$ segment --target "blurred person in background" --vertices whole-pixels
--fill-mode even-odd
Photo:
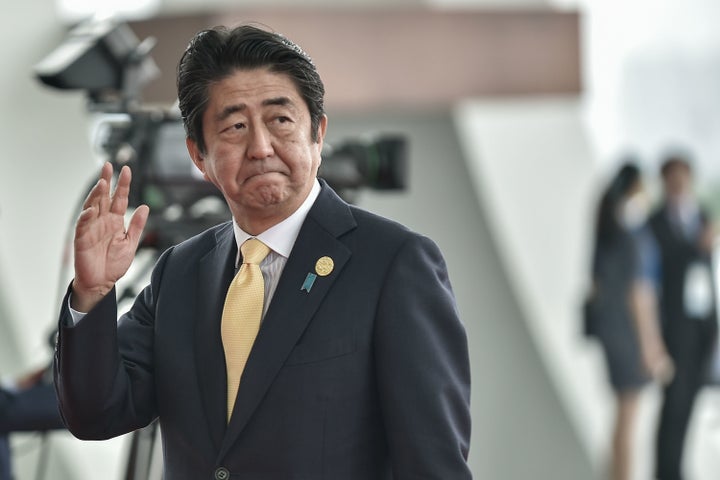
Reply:
[[[11,464],[9,444],[8,439],[6,435],[0,435],[0,480],[12,480],[11,469]]]
[[[631,478],[633,465],[632,458],[634,431],[640,390],[653,379],[663,380],[670,374],[672,367],[660,335],[657,317],[655,282],[657,277],[654,245],[646,226],[649,209],[643,186],[641,172],[634,161],[625,161],[602,193],[597,212],[592,269],[593,286],[590,302],[593,312],[588,318],[587,331],[600,342],[604,352],[610,382],[616,397],[616,414],[612,440],[611,479],[616,480],[627,480]]]
[[[52,370],[47,367],[34,370],[16,379],[10,379],[0,382],[0,480],[11,480],[15,478],[12,473],[12,452],[10,448],[9,435],[14,432],[42,432],[64,428],[60,415],[52,379]]]
[[[675,152],[666,156],[661,165],[664,200],[651,217],[649,224],[659,247],[661,266],[661,287],[660,306],[662,334],[676,371],[673,380],[665,387],[657,434],[656,475],[659,480],[682,480],[682,462],[686,433],[697,394],[705,381],[717,334],[716,307],[711,265],[711,256],[714,234],[707,212],[700,205],[693,191],[691,160],[687,154]]]

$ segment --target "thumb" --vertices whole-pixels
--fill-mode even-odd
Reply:
[[[149,207],[146,205],[139,205],[133,213],[127,228],[127,237],[131,244],[136,248],[139,243],[139,241],[147,221],[149,214]]]

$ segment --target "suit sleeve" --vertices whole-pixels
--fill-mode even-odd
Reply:
[[[437,246],[425,237],[414,236],[401,247],[392,264],[385,280],[376,320],[375,335],[375,349],[378,386],[393,470],[395,480],[421,479],[464,480],[472,477],[467,464],[470,436],[470,372],[466,334],[459,317],[444,261]]]
[[[55,387],[63,420],[68,429],[78,438],[88,440],[103,440],[127,433],[150,423],[156,415],[153,368],[153,355],[154,305],[160,277],[169,252],[165,252],[154,269],[151,284],[142,291],[129,312],[117,320],[116,291],[112,291],[92,310],[73,326],[68,306],[69,289],[62,305],[54,364]]]

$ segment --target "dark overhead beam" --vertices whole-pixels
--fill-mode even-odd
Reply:
[[[149,101],[172,102],[175,94],[174,77],[177,60],[191,36],[199,29],[216,24],[232,25],[241,22],[260,21],[299,43],[314,59],[326,84],[328,110],[393,108],[414,109],[446,107],[464,98],[475,97],[551,94],[577,94],[582,90],[579,15],[574,12],[534,11],[485,11],[441,12],[422,9],[379,10],[299,9],[242,9],[222,15],[168,17],[130,24],[140,37],[152,35],[159,39],[154,56],[164,75],[146,89],[145,98]]]

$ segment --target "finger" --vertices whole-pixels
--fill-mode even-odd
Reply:
[[[103,166],[101,172],[101,177],[99,183],[102,187],[103,194],[98,199],[98,214],[101,215],[108,211],[110,203],[109,192],[112,179],[113,169],[112,164],[106,162]]]
[[[92,233],[97,215],[97,207],[93,206],[83,210],[79,216],[75,227],[74,238],[73,242],[76,249],[79,248],[84,249],[93,242],[94,235]]]
[[[83,204],[83,210],[90,208],[96,208],[96,214],[98,210],[99,212],[101,198],[108,196],[108,182],[101,177],[91,189],[88,194]]]
[[[102,167],[101,170],[101,178],[104,178],[108,183],[109,184],[111,180],[113,172],[113,167],[111,163],[109,162],[105,162]]]
[[[149,214],[149,207],[146,205],[140,205],[133,213],[128,225],[127,232],[127,237],[135,249],[139,243],[140,238],[145,227]]]
[[[97,214],[97,206],[89,206],[82,211],[78,217],[76,224],[76,232],[79,232],[85,230],[90,222]]]
[[[128,203],[128,198],[131,180],[131,169],[127,166],[123,166],[120,172],[115,190],[112,196],[110,207],[110,212],[119,215],[124,215],[127,209]]]

